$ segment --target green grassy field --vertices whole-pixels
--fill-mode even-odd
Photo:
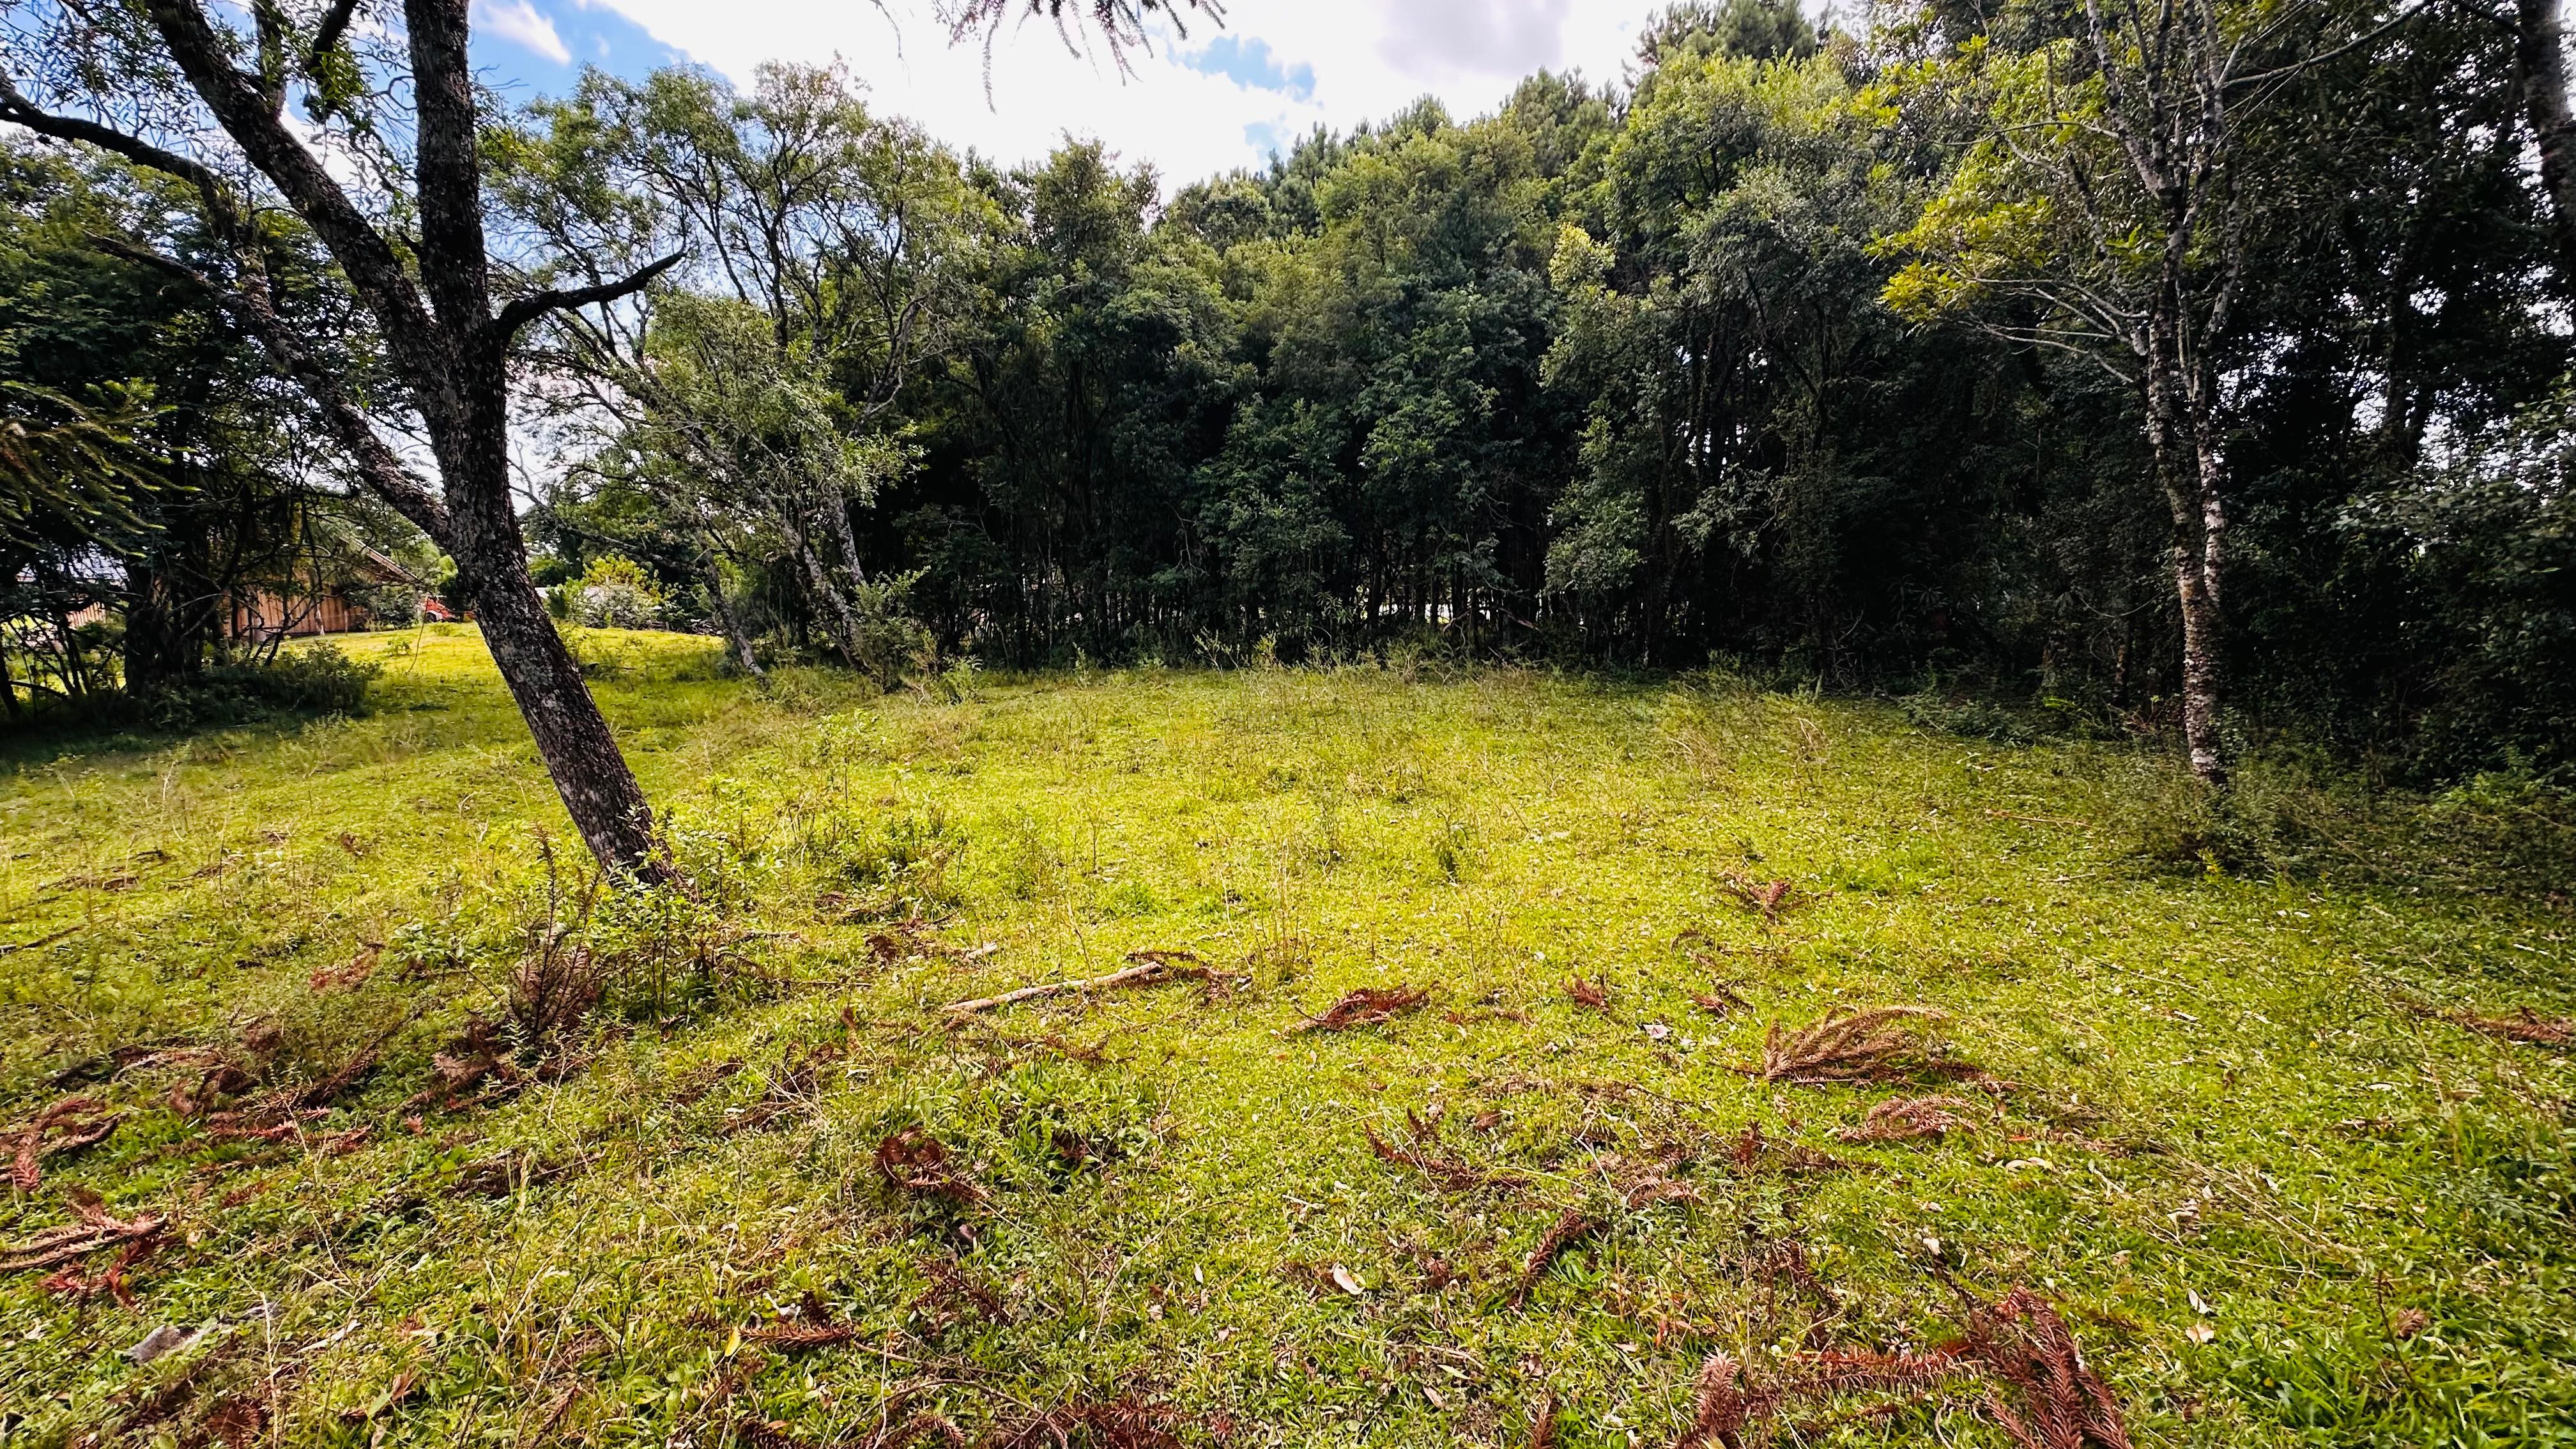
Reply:
[[[1672,1445],[1691,1429],[1703,1362],[1722,1353],[1748,1393],[1867,1361],[1880,1382],[1781,1402],[1771,1443],[2003,1445],[2019,1391],[1961,1358],[1939,1379],[1884,1357],[1944,1344],[2015,1286],[2055,1305],[2142,1445],[2576,1444],[2576,1206],[2569,1051],[2474,1030],[2440,1013],[2564,1015],[2576,998],[2563,903],[2153,867],[2133,847],[2175,789],[2160,762],[2119,745],[2000,747],[1915,731],[1888,707],[1668,682],[1626,684],[1522,672],[1139,672],[984,681],[945,701],[797,674],[762,688],[716,677],[707,640],[598,634],[580,645],[693,885],[690,896],[599,892],[473,635],[447,628],[352,643],[386,665],[365,718],[233,731],[143,749],[24,747],[0,790],[0,1108],[37,1180],[8,1196],[0,1263],[47,1260],[0,1278],[0,1439],[16,1443],[876,1444],[937,1426],[997,1444],[1523,1445],[1552,1403],[1557,1446]],[[1790,1037],[1831,1012],[1896,1004],[1875,1081],[1819,1084]],[[1161,951],[1167,980],[948,1016],[949,1002],[1124,969]],[[1348,991],[1428,991],[1379,1024],[1314,1026]],[[1924,1098],[1939,1135],[1855,1141],[1874,1106]],[[204,1334],[141,1367],[120,1354],[162,1324]],[[117,1114],[96,1145],[42,1152]]]

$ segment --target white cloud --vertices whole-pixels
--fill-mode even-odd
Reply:
[[[1654,0],[1229,0],[1223,33],[1264,41],[1277,65],[1312,67],[1313,95],[1253,87],[1184,65],[1180,52],[1196,53],[1219,31],[1201,17],[1183,46],[1162,31],[1153,53],[1130,55],[1127,75],[1104,53],[1074,54],[1045,22],[1006,23],[993,42],[987,104],[984,47],[974,42],[952,46],[926,0],[889,0],[885,9],[848,0],[591,0],[631,16],[657,38],[743,83],[765,59],[824,65],[838,57],[869,86],[878,109],[912,117],[943,139],[1010,164],[1041,157],[1068,135],[1100,138],[1128,160],[1152,162],[1169,185],[1266,160],[1268,136],[1295,138],[1321,123],[1338,129],[1391,114],[1426,93],[1463,118],[1491,111],[1518,77],[1538,67],[1581,68],[1592,80],[1615,79]],[[487,0],[492,25],[503,5]]]
[[[548,17],[538,12],[529,0],[474,0],[472,22],[475,26],[519,45],[560,65],[571,63],[571,54]]]
[[[1564,31],[1575,0],[1408,0],[1389,8],[1387,31],[1378,49],[1400,73],[1434,79],[1461,76],[1512,80],[1535,69],[1557,65],[1564,50]]]

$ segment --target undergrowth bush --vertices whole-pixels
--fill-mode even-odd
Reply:
[[[2523,775],[2487,774],[2432,795],[2384,790],[2302,752],[2274,751],[2243,760],[2224,789],[2212,789],[2162,757],[2141,760],[2144,779],[2123,794],[2126,829],[2140,857],[2165,867],[2296,877],[2325,877],[2399,887],[2532,892],[2562,902],[2576,898],[2576,792]]]
[[[1899,698],[1898,708],[1909,722],[1926,731],[2009,744],[2030,745],[2040,734],[2016,712],[1985,698],[1950,696],[1932,688]]]
[[[30,711],[26,724],[33,730],[61,733],[130,730],[164,733],[219,728],[280,718],[362,714],[371,685],[383,672],[381,664],[353,659],[335,643],[324,642],[282,651],[268,660],[213,664],[191,678],[173,681],[143,694],[109,690],[66,701],[50,701]]]
[[[1900,711],[1909,722],[1925,731],[2012,745],[2028,745],[2049,739],[2116,739],[2123,733],[2110,713],[2101,706],[2050,694],[2033,701],[2011,703],[1988,694],[1945,690],[1935,684],[1895,700]]]

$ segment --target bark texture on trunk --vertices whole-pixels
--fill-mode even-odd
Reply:
[[[828,568],[800,528],[791,534],[792,543],[813,592],[827,607],[829,620],[838,650],[853,667],[859,666],[858,645],[860,622],[854,608],[833,579]]]
[[[2571,116],[2563,0],[2518,0],[2515,29],[2517,69],[2521,72],[2525,120],[2532,131],[2542,183],[2550,198],[2561,289],[2576,294],[2576,116]]]
[[[668,869],[655,852],[649,804],[624,759],[576,664],[546,612],[523,563],[504,560],[485,574],[470,595],[484,639],[526,722],[568,815],[597,859],[645,879],[663,879]]]
[[[2185,543],[2177,542],[2173,555],[2183,634],[2182,713],[2186,747],[2193,774],[2212,785],[2226,784],[2227,766],[2219,732],[2220,674],[2218,659],[2223,642],[2223,619],[2215,592],[2211,589],[2205,560]]]
[[[649,806],[528,572],[526,545],[508,486],[506,371],[500,341],[477,335],[447,380],[458,411],[431,430],[450,501],[449,547],[458,567],[458,584],[474,609],[485,641],[522,714],[566,811],[596,858],[611,869],[658,882],[669,870],[655,851]]]
[[[704,587],[720,626],[745,673],[753,679],[765,679],[766,675],[757,660],[753,642],[733,604],[726,596],[721,571],[711,556],[703,573]]]
[[[2212,786],[2224,786],[2228,772],[2220,725],[2223,678],[2224,617],[2221,603],[2225,523],[2223,458],[2202,388],[2190,385],[2169,328],[2151,327],[2140,380],[2152,463],[2168,500],[2172,523],[2171,561],[2182,628],[2182,724],[2188,760],[2195,776]]]

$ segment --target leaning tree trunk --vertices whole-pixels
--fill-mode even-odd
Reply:
[[[807,515],[787,500],[774,500],[771,505],[805,574],[810,589],[827,611],[827,624],[844,659],[854,668],[863,668],[859,650],[861,622],[855,610],[836,583],[814,544]]]
[[[525,720],[568,814],[597,859],[646,879],[660,879],[668,871],[655,854],[649,806],[569,652],[556,631],[523,564],[504,559],[496,576],[486,576],[469,594],[486,643]]]
[[[567,813],[596,858],[605,866],[648,880],[662,880],[669,872],[655,851],[649,804],[544,605],[527,567],[525,544],[507,487],[507,414],[500,359],[496,348],[461,366],[452,424],[433,440],[449,497],[457,502],[448,531],[460,589],[476,616],[483,638],[531,733]]]
[[[88,117],[51,114],[30,103],[0,69],[0,118],[59,140],[97,146],[193,186],[240,276],[224,283],[179,261],[108,238],[101,244],[196,282],[245,320],[312,401],[369,488],[457,559],[460,585],[576,825],[605,868],[659,880],[646,803],[569,654],[536,600],[510,490],[505,358],[515,334],[538,317],[631,296],[682,260],[676,252],[613,282],[523,293],[494,311],[480,163],[481,115],[470,51],[470,0],[401,0],[410,69],[413,194],[392,209],[411,223],[401,235],[386,232],[374,206],[361,205],[285,113],[291,80],[355,61],[345,51],[354,0],[336,0],[307,36],[274,4],[252,4],[259,45],[248,50],[196,0],[140,0],[136,7],[187,88],[331,254],[351,296],[370,316],[429,436],[441,475],[436,495],[403,464],[349,394],[343,376],[322,363],[273,309],[251,215],[221,167]]]

